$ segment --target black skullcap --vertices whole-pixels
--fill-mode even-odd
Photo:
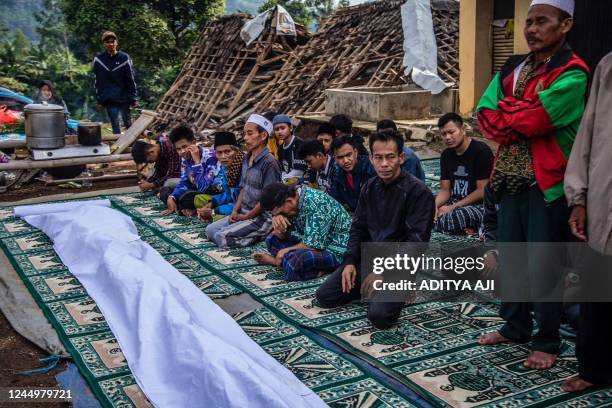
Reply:
[[[238,146],[235,135],[231,132],[224,131],[220,131],[213,134],[214,138],[214,148],[219,147],[217,146],[227,145]]]

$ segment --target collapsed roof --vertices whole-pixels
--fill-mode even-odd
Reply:
[[[238,34],[249,16],[242,14],[226,16],[209,23],[194,45],[179,76],[158,107],[158,129],[182,121],[188,122],[198,129],[223,127],[230,128],[240,119],[253,112],[273,111],[294,114],[320,112],[324,110],[324,90],[329,88],[366,87],[387,87],[413,84],[403,72],[403,34],[400,8],[405,0],[390,0],[370,3],[341,9],[323,21],[321,27],[311,38],[300,28],[297,38],[276,35],[269,25],[254,45],[247,47]],[[458,39],[459,11],[458,2],[451,0],[432,0],[433,23],[438,50],[438,74],[445,82],[458,83],[459,77],[458,58]]]
[[[188,123],[197,129],[214,128],[239,116],[252,105],[260,90],[268,84],[296,46],[307,43],[309,35],[303,27],[296,25],[297,37],[277,35],[271,27],[271,19],[267,22],[265,30],[256,41],[247,46],[240,36],[240,31],[251,16],[247,14],[233,14],[216,19],[208,24],[193,45],[177,78],[162,100],[157,108],[158,117],[153,125],[154,129],[161,130],[183,122]]]

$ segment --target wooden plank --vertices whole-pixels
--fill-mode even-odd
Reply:
[[[140,136],[154,120],[156,116],[155,112],[143,109],[141,115],[111,147],[111,152],[115,154],[120,154],[126,150],[133,142],[137,140]]]

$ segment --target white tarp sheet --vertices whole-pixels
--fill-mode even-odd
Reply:
[[[62,261],[78,279],[99,307],[117,340],[137,382],[154,406],[162,408],[175,407],[317,407],[326,405],[316,395],[247,336],[239,326],[188,279],[175,269],[147,244],[140,240],[135,226],[130,218],[108,207],[106,203],[78,204],[49,204],[15,210],[30,224],[42,230],[53,240],[55,249]]]
[[[404,54],[403,66],[405,67],[404,73],[411,76],[412,80],[419,86],[432,92],[432,94],[438,94],[448,87],[438,75],[437,50],[438,50],[433,25],[433,20],[431,10],[430,0],[407,0],[401,7],[402,26],[403,30],[404,42],[403,46]]]
[[[242,38],[248,46],[261,35],[265,27],[267,19],[271,17],[276,9],[277,10],[276,27],[276,34],[281,35],[289,35],[296,36],[296,32],[295,23],[293,19],[286,9],[279,5],[278,5],[258,15],[244,24],[240,34]]]

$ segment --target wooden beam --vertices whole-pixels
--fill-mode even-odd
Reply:
[[[155,112],[143,109],[141,115],[111,147],[111,153],[119,154],[125,151],[127,147],[131,146],[133,142],[137,140],[140,136],[152,122],[156,116]]]
[[[23,160],[15,160],[8,163],[0,163],[0,171],[8,171],[28,169],[38,169],[59,167],[77,165],[90,164],[107,163],[121,161],[131,161],[132,157],[131,154],[114,154],[112,155],[100,156],[82,157],[65,159],[51,160],[41,160],[37,161],[29,159]]]
[[[118,174],[104,175],[96,177],[80,177],[68,179],[49,180],[44,183],[47,185],[57,185],[72,181],[77,182],[86,181],[97,182],[117,180],[133,178],[137,178],[137,173],[133,173],[123,174]]]
[[[27,146],[27,142],[24,140],[5,140],[0,142],[0,149],[11,148],[18,148]],[[111,134],[113,135],[102,135],[102,141],[105,142],[111,141],[113,142],[119,139],[121,135]],[[76,135],[70,135],[66,137],[72,137],[76,138]]]

